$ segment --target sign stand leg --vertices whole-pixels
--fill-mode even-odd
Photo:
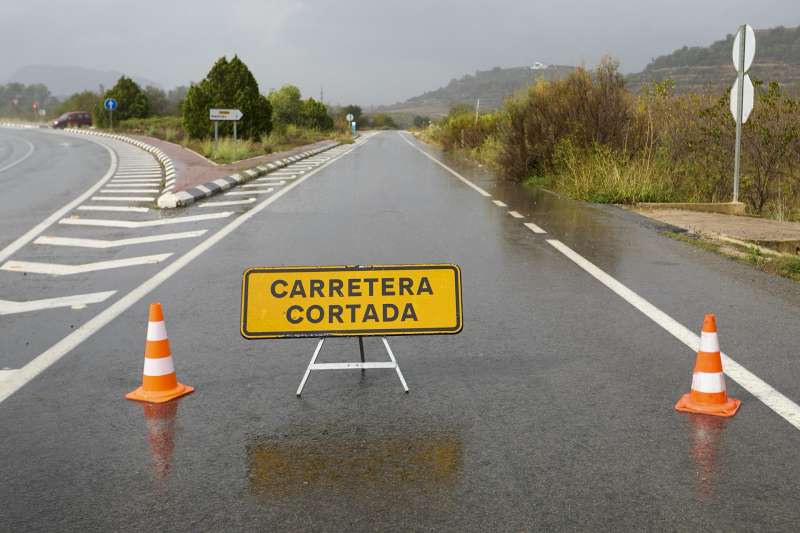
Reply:
[[[316,363],[317,358],[324,342],[324,338],[319,340],[312,357],[307,367],[296,393],[297,398],[301,396],[304,387],[312,370],[336,370],[359,369],[363,372],[366,369],[391,369],[395,370],[403,388],[405,393],[409,393],[409,389],[395,357],[386,338],[381,337],[390,360],[389,362],[364,362],[363,340],[359,335],[359,344],[362,362],[326,363]]]
[[[360,336],[358,337],[360,353],[361,361],[363,364],[365,361],[365,354],[363,342],[363,338],[364,337]],[[362,368],[360,373],[364,374],[365,370],[366,369]]]

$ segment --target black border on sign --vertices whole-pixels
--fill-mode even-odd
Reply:
[[[436,334],[459,334],[463,328],[461,272],[460,267],[454,264],[417,264],[415,265],[384,265],[320,266],[254,267],[246,269],[242,277],[242,292],[240,326],[240,332],[243,337],[250,340],[263,339],[341,337],[366,336],[386,336]],[[310,272],[355,271],[408,270],[430,270],[432,269],[450,269],[455,273],[456,326],[452,328],[423,328],[364,330],[289,332],[252,332],[247,330],[247,318],[246,307],[249,285],[249,277],[251,273],[270,272],[276,273],[285,272]]]

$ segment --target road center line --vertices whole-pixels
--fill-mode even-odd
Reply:
[[[163,269],[68,335],[29,362],[22,368],[17,370],[0,384],[0,404],[18,390],[117,317],[198,257],[266,208],[305,181],[357,148],[367,143],[371,136],[364,141],[353,145],[346,151],[343,151],[329,161],[284,188],[235,219],[185,254],[169,264]]]
[[[699,349],[700,339],[697,335],[599,268],[576,252],[558,240],[548,239],[548,243],[608,288],[694,351]],[[731,358],[722,353],[723,371],[732,379],[797,429],[800,429],[800,406],[788,398]]]
[[[5,166],[0,169],[0,173],[10,169],[20,164],[26,160],[32,155],[35,150],[34,144],[26,139],[21,138],[17,138],[29,146],[28,151],[20,158]]]
[[[464,183],[485,197],[491,197],[491,194],[486,191],[464,177],[460,174],[443,163],[417,146],[409,140],[403,134],[399,134],[403,140],[415,149],[452,174]]]

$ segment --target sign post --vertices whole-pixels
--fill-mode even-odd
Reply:
[[[311,371],[355,369],[394,369],[406,393],[408,387],[386,337],[396,335],[457,334],[463,328],[460,268],[450,264],[412,265],[334,266],[306,267],[255,267],[244,271],[242,285],[241,334],[245,339],[320,338],[296,393],[300,396]],[[326,337],[358,337],[361,362],[316,363]],[[380,336],[390,361],[384,362],[365,362],[363,340],[364,336]]]
[[[237,121],[243,117],[243,113],[238,109],[221,109],[211,108],[209,111],[209,119],[214,122],[215,143],[218,143],[219,138],[218,131],[218,121],[233,121],[233,137],[235,142],[237,135]]]
[[[104,107],[109,113],[109,119],[110,129],[113,130],[113,111],[118,107],[118,103],[116,99],[112,98],[106,98],[104,101]]]
[[[755,53],[755,36],[753,28],[746,24],[739,27],[737,34],[734,40],[732,53],[733,57],[733,62],[738,74],[737,79],[732,87],[730,96],[731,106],[731,111],[736,122],[736,137],[733,194],[733,202],[739,202],[740,168],[742,126],[748,118],[754,106],[754,88],[751,80],[747,72],[752,64]]]

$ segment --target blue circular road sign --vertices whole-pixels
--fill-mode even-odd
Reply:
[[[104,102],[104,108],[107,110],[112,111],[116,109],[118,105],[116,99],[112,98],[106,98]]]

